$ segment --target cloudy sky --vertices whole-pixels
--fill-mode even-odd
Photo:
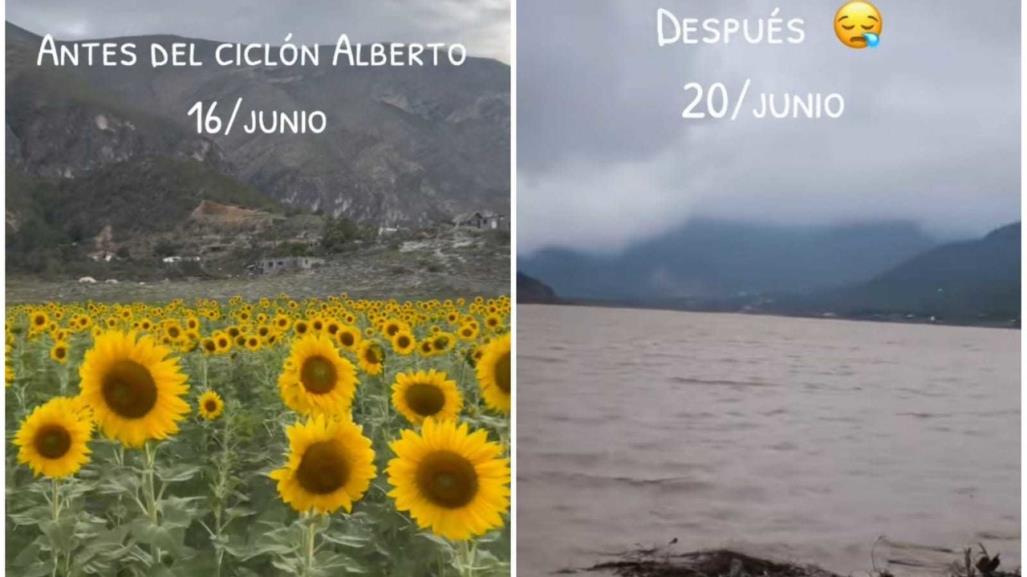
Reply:
[[[331,0],[260,0],[175,0],[171,2],[123,0],[7,0],[6,16],[9,21],[40,35],[51,32],[58,37],[67,40],[144,34],[165,33],[220,41],[281,43],[290,31],[295,42],[334,43],[343,31],[354,41],[437,42],[464,43],[471,55],[490,57],[509,62],[510,14],[508,0],[367,0],[363,1]]]
[[[913,218],[936,236],[972,236],[1019,219],[1019,2],[1004,0],[982,4],[957,0],[878,0],[885,24],[879,49],[854,51],[838,43],[831,24],[840,1],[676,0],[562,1],[522,0],[518,4],[518,236],[521,255],[552,245],[611,252],[685,222],[694,215],[789,224],[848,222],[884,218]],[[682,121],[681,111],[689,101],[684,84],[723,82],[736,94],[746,78],[752,78],[751,99],[760,93],[841,93],[847,102],[844,117],[837,120],[753,120],[745,113],[738,121]],[[780,5],[782,18],[804,18],[807,41],[800,45],[657,45],[656,10],[661,6],[681,17],[766,18]]]

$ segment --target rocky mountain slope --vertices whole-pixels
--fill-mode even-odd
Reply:
[[[133,67],[63,67],[35,66],[40,37],[7,22],[7,165],[31,179],[80,179],[110,165],[123,165],[157,157],[194,161],[285,205],[347,217],[372,226],[417,227],[444,221],[461,212],[488,210],[509,214],[509,66],[496,61],[470,58],[461,67],[387,68],[331,67],[324,57],[319,67],[246,67],[152,68],[143,61]],[[241,96],[244,108],[265,111],[324,110],[329,128],[321,135],[248,135],[237,128],[228,137],[196,135],[195,119],[186,113],[197,101],[218,102],[225,113]],[[172,37],[132,37],[140,54],[148,54],[150,43],[167,43]],[[216,42],[197,41],[200,59],[210,62]]]

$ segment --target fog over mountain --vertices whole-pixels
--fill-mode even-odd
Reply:
[[[935,245],[935,241],[909,222],[895,222],[855,225],[840,227],[794,227],[748,224],[708,219],[696,219],[687,225],[640,243],[623,253],[615,255],[595,255],[567,249],[545,249],[520,258],[521,269],[551,286],[560,296],[581,298],[645,300],[678,298],[708,300],[810,292],[865,281]]]
[[[881,4],[885,23],[879,49],[854,51],[837,42],[831,24],[837,4],[806,0],[783,4],[752,0],[709,2],[626,0],[599,3],[571,0],[559,3],[526,2],[518,9],[518,242],[522,255],[555,246],[611,255],[675,229],[692,217],[803,226],[910,220],[941,239],[976,237],[1019,218],[1019,22],[1019,3],[997,3],[984,10],[970,2],[914,0]],[[736,121],[683,121],[680,114],[691,98],[682,88],[688,82],[723,82],[734,95],[748,77],[754,93],[841,93],[847,102],[844,116],[836,120],[755,120],[744,114]],[[780,18],[804,18],[806,39],[801,45],[656,45],[656,11],[660,6],[681,17],[767,19],[778,6]]]

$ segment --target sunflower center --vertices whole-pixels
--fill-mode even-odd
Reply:
[[[344,455],[332,441],[322,441],[310,445],[305,452],[296,473],[296,477],[300,485],[308,492],[321,495],[332,493],[345,485],[350,475],[350,469]]]
[[[445,406],[445,395],[438,387],[430,384],[421,383],[417,383],[410,386],[407,390],[405,396],[406,401],[413,411],[422,416],[430,416],[439,412]]]
[[[314,394],[324,394],[333,390],[336,383],[336,370],[334,366],[328,359],[318,355],[306,359],[301,369],[301,382],[308,391]]]
[[[478,491],[478,476],[473,464],[461,455],[450,451],[436,451],[424,458],[418,467],[416,474],[416,482],[421,493],[431,502],[439,506],[452,509],[459,508],[471,502]]]
[[[398,347],[402,349],[407,348],[410,344],[410,339],[406,335],[402,335],[397,338],[397,343]]]
[[[204,406],[207,412],[212,413],[217,410],[217,404],[215,400],[212,399],[205,402]]]
[[[69,433],[65,428],[58,425],[49,425],[40,429],[36,435],[34,440],[35,448],[39,454],[48,459],[58,459],[67,453],[71,446],[71,437]]]
[[[355,341],[355,338],[353,334],[347,331],[342,333],[340,337],[340,341],[346,348],[352,347]]]
[[[158,390],[155,382],[149,370],[141,364],[131,360],[119,360],[112,365],[104,377],[102,387],[102,392],[107,405],[121,417],[132,419],[141,418],[148,414],[156,404],[158,396]]]
[[[367,349],[365,353],[365,359],[367,363],[372,364],[378,364],[380,361],[380,348],[376,345],[370,345]]]
[[[505,393],[510,394],[511,364],[510,354],[508,352],[504,354],[496,361],[494,370],[495,372],[495,380],[498,387]]]

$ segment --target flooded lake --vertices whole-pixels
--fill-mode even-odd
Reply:
[[[672,552],[727,546],[788,561],[816,564],[844,575],[871,569],[870,550],[877,537],[923,545],[956,548],[980,542],[1001,555],[1005,570],[1019,566],[1020,516],[1020,331],[1009,330],[577,307],[518,306],[518,568],[521,575],[534,576],[608,560],[607,554],[680,540]]]

